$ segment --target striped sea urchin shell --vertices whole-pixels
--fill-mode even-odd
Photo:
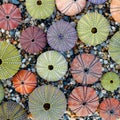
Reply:
[[[4,97],[5,92],[4,94],[4,89],[1,83],[0,84],[0,104],[3,99]]]
[[[81,54],[83,55],[79,55],[75,57],[71,65],[71,70],[70,70],[74,79],[79,83],[86,84],[91,84],[97,81],[98,81],[98,80],[102,75],[102,65],[97,57],[91,54]]]
[[[0,106],[0,120],[29,120],[27,118],[27,114],[25,110],[18,104],[17,103],[10,100],[7,102],[3,102]]]
[[[53,12],[55,7],[55,3],[54,0],[26,0],[26,7],[28,12],[33,18],[38,19],[45,19],[49,17],[50,17],[50,14],[51,16]]]
[[[117,118],[120,118],[120,103],[117,99],[113,98],[108,98],[104,100],[100,103],[99,111],[100,117],[105,120],[120,120]]]
[[[96,46],[96,45],[100,44],[107,39],[107,38],[109,34],[110,27],[109,23],[106,18],[102,15],[96,12],[92,12],[90,13],[85,14],[87,15],[82,16],[82,17],[78,22],[77,27],[78,35],[81,41],[83,41],[85,44],[90,45]]]
[[[106,2],[106,0],[88,0],[92,3],[97,4],[102,4]]]
[[[52,24],[54,25],[51,25],[47,32],[47,35],[48,43],[53,49],[64,52],[65,51],[69,50],[73,48],[77,39],[77,34],[75,28],[69,23],[65,21],[61,20],[59,21],[58,21],[54,23]]]
[[[46,45],[47,43],[46,35],[42,29],[38,27],[32,26],[34,27],[29,27],[23,31],[20,37],[20,43],[23,49],[27,52],[32,53],[32,54],[41,52]]]
[[[21,63],[20,54],[14,45],[11,44],[6,42],[7,41],[1,41],[0,44],[0,79],[6,79],[11,77],[17,72],[19,68]]]
[[[120,0],[112,0],[110,6],[110,11],[114,20],[117,22],[120,22]]]
[[[86,4],[86,0],[56,0],[56,5],[58,10],[62,13],[66,15],[71,16],[75,15],[81,12],[84,8]]]
[[[55,51],[48,51],[43,53],[38,57],[36,66],[38,74],[44,79],[45,79],[49,81],[56,81],[62,78],[65,74],[68,68],[68,65],[66,59],[62,56],[63,55]]]
[[[66,99],[63,93],[57,88],[50,85],[44,85],[42,86],[41,86],[37,88],[30,94],[29,99],[29,109],[32,114],[33,118],[33,119],[38,120],[56,120],[60,119],[66,110]]]
[[[115,74],[117,73],[112,72],[108,72],[104,74],[101,79],[101,83],[104,89],[109,90],[107,91],[112,91],[112,92],[117,89],[120,85],[120,79],[119,75]]]
[[[99,104],[98,98],[99,99],[97,95],[95,90],[92,88],[88,87],[84,86],[86,87],[78,87],[74,89],[73,90],[70,95],[68,99],[68,106],[71,110],[73,112],[78,116],[80,116],[84,117],[89,115],[95,112],[96,111]]]
[[[21,14],[19,9],[14,5],[10,3],[8,3],[6,4],[0,5],[0,28],[7,30],[10,30],[16,28],[21,21]]]
[[[109,45],[109,53],[112,59],[118,64],[120,64],[120,58],[119,60],[120,56],[119,58],[120,54],[120,31],[116,32],[110,40]]]
[[[13,77],[12,81],[16,91],[20,93],[21,94],[30,94],[35,88],[37,84],[36,75],[33,73],[27,70],[21,70]]]

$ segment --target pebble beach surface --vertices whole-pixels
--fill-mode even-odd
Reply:
[[[70,66],[73,60],[76,56],[80,54],[85,53],[93,54],[99,58],[102,65],[102,70],[103,74],[111,71],[117,73],[120,77],[120,65],[113,61],[109,53],[109,49],[108,45],[111,38],[116,32],[120,30],[120,23],[114,21],[110,12],[110,4],[111,0],[107,0],[104,4],[96,5],[87,1],[86,7],[82,10],[83,11],[75,16],[67,16],[63,14],[55,8],[53,14],[48,18],[44,20],[38,20],[31,17],[27,11],[25,4],[25,0],[0,0],[0,4],[6,3],[9,2],[15,5],[20,9],[22,17],[22,23],[15,29],[7,31],[8,30],[0,29],[0,41],[5,41],[9,42],[15,46],[17,48],[21,55],[21,62],[22,62],[19,70],[25,69],[30,71],[36,74],[37,76],[37,87],[45,84],[49,85],[49,84],[54,86],[60,89],[64,94],[67,100],[73,88],[83,85],[80,83],[78,83],[74,80],[70,71]],[[56,21],[62,19],[65,21],[69,22],[72,26],[76,28],[78,22],[84,14],[89,13],[90,12],[97,12],[102,15],[107,19],[110,24],[110,30],[109,35],[105,41],[95,46],[90,46],[85,44],[78,38],[75,45],[71,50],[64,52],[60,52],[65,58],[68,63],[68,70],[66,74],[58,81],[52,82],[50,82],[40,77],[37,72],[36,65],[38,56],[43,52],[51,50],[54,50],[47,44],[46,46],[41,53],[37,54],[30,54],[21,48],[20,41],[20,36],[22,32],[22,31],[31,26],[37,26],[47,32],[48,28]],[[20,93],[16,92],[12,82],[12,78],[10,78],[5,80],[1,80],[2,83],[4,87],[5,92],[5,96],[2,102],[9,100],[11,100],[15,101],[21,105],[22,107],[26,109],[29,116],[29,120],[32,120],[31,114],[29,110],[28,101],[28,99],[29,95],[21,95]],[[95,89],[99,98],[99,103],[105,99],[106,98],[110,98],[112,97],[118,99],[120,102],[120,87],[118,87],[115,91],[111,92],[106,90],[102,87],[100,79],[98,81],[93,84],[88,85],[86,85]],[[98,109],[96,112],[89,116],[85,117],[81,117],[77,116],[67,107],[67,108],[64,114],[60,119],[61,120],[102,120],[102,119],[99,114]]]

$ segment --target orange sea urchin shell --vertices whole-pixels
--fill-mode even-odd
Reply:
[[[35,89],[37,82],[35,74],[34,74],[31,72],[27,70],[20,70],[13,78],[13,80],[12,78],[13,84],[14,86],[16,91],[22,94],[29,94],[30,93]]]

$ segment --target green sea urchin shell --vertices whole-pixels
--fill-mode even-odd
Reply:
[[[37,120],[59,120],[62,116],[66,110],[66,99],[63,93],[57,88],[50,85],[44,85],[42,86],[37,88],[30,94],[29,99],[29,106],[30,112],[31,112],[34,119]]]
[[[119,87],[120,83],[120,79],[118,75],[116,73],[112,72],[107,72],[109,73],[105,73],[101,79],[101,83],[104,89],[108,90],[109,91],[113,91],[117,89]]]
[[[102,15],[96,12],[92,12],[94,13],[88,13],[81,18],[78,23],[77,27],[78,35],[81,41],[82,41],[86,44],[95,46],[96,45],[101,43],[106,40],[109,33],[110,27],[108,22],[106,18]]]
[[[25,110],[18,104],[17,103],[12,101],[10,101],[2,103],[2,105],[0,105],[0,120],[29,120],[27,118],[27,114]]]
[[[20,58],[20,55],[18,51],[15,47],[16,46],[11,45],[11,44],[4,41],[2,42],[0,42],[0,79],[6,79],[12,77],[18,70],[21,63],[20,60],[21,62]]]
[[[62,78],[65,74],[68,68],[68,65],[66,60],[59,52],[55,51],[48,51],[43,53],[38,57],[36,66],[38,74],[44,79],[45,79],[49,81],[56,81]]]
[[[118,64],[120,64],[120,31],[114,34],[114,35],[110,40],[109,47],[109,51],[110,55],[114,61]]]
[[[45,19],[50,16],[53,12],[55,7],[55,3],[54,0],[26,0],[26,6],[27,10],[32,17],[38,19]]]
[[[0,104],[3,99],[4,97],[4,89],[1,83],[0,84]]]

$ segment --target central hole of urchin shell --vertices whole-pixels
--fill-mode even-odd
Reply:
[[[110,114],[114,114],[114,110],[110,110]]]
[[[113,83],[113,80],[110,80],[110,83]]]
[[[2,63],[2,59],[0,59],[0,66]]]
[[[91,29],[91,31],[93,34],[97,33],[97,27],[96,29],[95,27]]]
[[[41,2],[43,1],[39,0],[37,1],[37,5],[41,5],[43,3]]]
[[[9,120],[11,119],[6,119]]]
[[[84,70],[85,73],[88,73],[89,71],[88,67],[87,69],[86,67]]]
[[[48,69],[51,70],[53,70],[54,66],[52,65],[48,65]]]
[[[63,34],[60,33],[58,36],[58,39],[61,40],[64,38]]]
[[[22,86],[24,83],[22,80],[21,82]]]
[[[34,42],[36,40],[32,39],[31,41]]]
[[[50,103],[45,103],[43,106],[45,110],[49,110],[50,108]]]
[[[88,103],[84,102],[81,104],[85,106],[85,105]]]
[[[6,18],[7,19],[11,18],[7,15]]]

